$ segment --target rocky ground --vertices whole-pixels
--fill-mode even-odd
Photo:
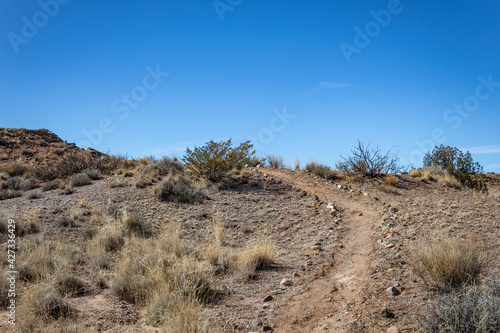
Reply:
[[[480,240],[492,248],[498,247],[500,228],[500,198],[446,187],[435,183],[425,183],[405,175],[400,176],[394,193],[386,193],[384,178],[357,180],[346,177],[333,181],[326,181],[297,170],[285,169],[251,168],[242,175],[236,176],[222,184],[206,186],[202,191],[210,198],[201,204],[192,205],[163,202],[154,197],[152,187],[136,188],[133,178],[120,175],[107,176],[87,186],[78,187],[72,195],[63,195],[61,190],[42,192],[39,198],[29,199],[29,192],[18,198],[0,201],[0,208],[3,218],[13,218],[20,223],[32,219],[35,212],[42,233],[51,238],[62,238],[85,252],[83,244],[95,226],[84,218],[69,227],[60,221],[70,217],[76,206],[84,210],[99,209],[107,210],[111,207],[128,208],[145,217],[159,230],[168,218],[181,221],[185,239],[194,245],[207,241],[212,219],[216,214],[223,217],[228,248],[239,250],[249,243],[270,239],[276,248],[276,262],[271,268],[258,272],[254,279],[242,282],[229,275],[216,276],[211,284],[222,293],[217,299],[203,306],[216,332],[253,332],[269,330],[276,332],[386,332],[415,332],[418,328],[416,317],[433,294],[425,289],[409,265],[408,256],[416,244],[443,234]],[[77,322],[86,327],[86,331],[121,332],[161,331],[146,324],[141,308],[120,300],[107,288],[99,287],[90,270],[84,267],[78,273],[90,287],[85,295],[68,300],[78,312]],[[7,332],[12,328],[7,322],[7,311],[0,312],[0,329]],[[498,257],[493,257],[490,269],[500,268]],[[493,190],[498,185],[498,177],[491,175]],[[27,285],[19,281],[20,299]]]

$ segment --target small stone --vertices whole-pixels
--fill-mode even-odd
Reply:
[[[401,294],[401,291],[395,286],[391,286],[386,290],[387,294],[389,297],[393,297],[397,296]]]
[[[393,326],[391,328],[390,326],[387,330],[387,333],[399,333],[399,331],[397,327]]]
[[[263,304],[262,308],[265,310],[270,308],[270,305],[268,304]]]
[[[273,300],[273,297],[270,295],[266,296],[263,300],[263,302],[268,302]]]
[[[274,295],[281,294],[284,292],[281,290],[273,290],[272,292],[271,290],[271,295]]]
[[[305,263],[305,266],[312,266],[313,262],[309,260],[310,261],[306,261]]]
[[[281,285],[280,288],[282,290],[286,290],[287,287],[285,285]]]
[[[287,278],[283,278],[280,283],[281,286],[291,286],[293,282],[292,281],[291,279]]]
[[[386,318],[395,318],[395,314],[389,309],[388,308],[384,308],[381,312],[381,315]]]
[[[387,243],[389,244],[385,245],[386,250],[387,249],[391,248],[395,246],[393,243]]]
[[[272,327],[271,327],[267,325],[266,325],[264,326],[263,327],[263,331],[273,331]]]
[[[310,247],[312,248],[311,249],[314,251],[322,251],[322,247],[319,245],[314,245]]]
[[[299,277],[300,276],[297,272],[293,272],[292,275],[294,277]]]
[[[339,189],[343,188],[342,187],[342,185],[338,184],[337,187]]]
[[[359,216],[363,216],[363,213],[360,212],[358,215]]]
[[[262,325],[262,323],[259,319],[256,319],[252,320],[251,324],[253,327],[257,327]]]

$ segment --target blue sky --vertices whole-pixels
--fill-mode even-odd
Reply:
[[[424,152],[440,143],[469,150],[486,171],[500,172],[500,38],[500,1],[312,1],[250,1],[246,0],[186,1],[2,0],[0,4],[0,127],[48,128],[65,140],[104,151],[138,157],[154,154],[182,155],[186,148],[209,141],[232,138],[236,144],[251,138],[260,152],[282,155],[289,165],[297,157],[304,163],[313,157],[332,166],[360,140],[386,150],[395,147],[404,162],[420,166]]]

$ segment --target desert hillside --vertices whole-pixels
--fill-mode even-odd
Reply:
[[[174,158],[130,160],[76,147],[47,130],[0,129],[0,242],[5,250],[0,270],[3,276],[15,269],[15,298],[6,295],[13,286],[4,278],[0,283],[0,331],[9,332],[392,332],[432,331],[439,322],[433,315],[446,308],[446,300],[467,301],[468,290],[486,290],[487,280],[500,292],[498,245],[500,237],[500,174],[486,174],[488,192],[472,191],[421,170],[390,175],[363,176],[351,171],[325,169],[272,167],[265,163],[246,163],[215,182],[194,175],[185,164]],[[458,287],[421,274],[419,263],[438,244],[442,244],[458,258],[462,252],[472,255],[474,269]],[[15,262],[10,262],[7,252],[11,231],[9,224],[15,224]],[[9,322],[7,307],[15,299],[15,325]],[[488,306],[498,307],[499,293],[491,292]],[[439,258],[450,258],[449,253],[440,253]],[[444,307],[433,312],[432,304]],[[443,260],[435,266],[450,264]],[[442,298],[442,303],[431,303]]]

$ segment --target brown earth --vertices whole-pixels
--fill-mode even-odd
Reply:
[[[418,330],[417,316],[434,293],[425,288],[409,266],[408,257],[415,245],[442,235],[479,240],[492,249],[498,248],[500,236],[500,196],[479,194],[420,181],[407,175],[398,176],[399,183],[390,194],[384,190],[384,178],[355,179],[348,176],[332,181],[327,181],[298,170],[261,168],[251,168],[221,184],[206,186],[202,191],[210,198],[201,204],[189,205],[159,201],[153,194],[153,187],[137,188],[132,177],[107,175],[87,186],[77,188],[74,194],[62,196],[62,190],[43,191],[40,198],[29,199],[29,191],[21,197],[0,201],[0,219],[14,218],[17,223],[25,223],[36,210],[41,232],[50,239],[61,238],[85,255],[85,242],[90,230],[98,227],[85,217],[72,227],[64,226],[59,221],[69,217],[74,208],[107,210],[111,206],[130,209],[145,217],[158,231],[170,218],[180,220],[184,231],[184,239],[194,246],[207,242],[212,218],[217,214],[223,216],[228,248],[237,252],[250,243],[269,237],[275,246],[277,257],[275,265],[268,269],[259,271],[253,280],[240,281],[229,275],[217,275],[212,282],[214,288],[223,291],[218,299],[203,306],[215,332],[257,332],[267,325],[277,332],[384,332],[393,325],[401,332],[414,332]],[[62,326],[77,324],[86,332],[161,332],[147,324],[141,307],[122,301],[108,288],[99,287],[88,267],[82,266],[75,271],[90,287],[85,295],[67,299],[78,312],[77,318]],[[500,191],[500,175],[488,174],[487,178],[492,194]],[[7,312],[3,310],[0,314],[0,332],[16,331],[7,322]],[[18,280],[18,303],[31,284]],[[395,285],[402,293],[390,298],[385,290]],[[24,149],[17,146],[8,151],[8,159],[22,157],[15,150]],[[489,270],[500,269],[499,257],[494,255]],[[292,285],[280,290],[280,280],[290,277]],[[273,299],[267,303],[262,300],[272,293]],[[1,234],[0,242],[5,243],[7,237]],[[55,330],[57,321],[47,325]],[[8,139],[2,135],[2,141],[14,144]],[[107,282],[113,278],[110,271]]]

